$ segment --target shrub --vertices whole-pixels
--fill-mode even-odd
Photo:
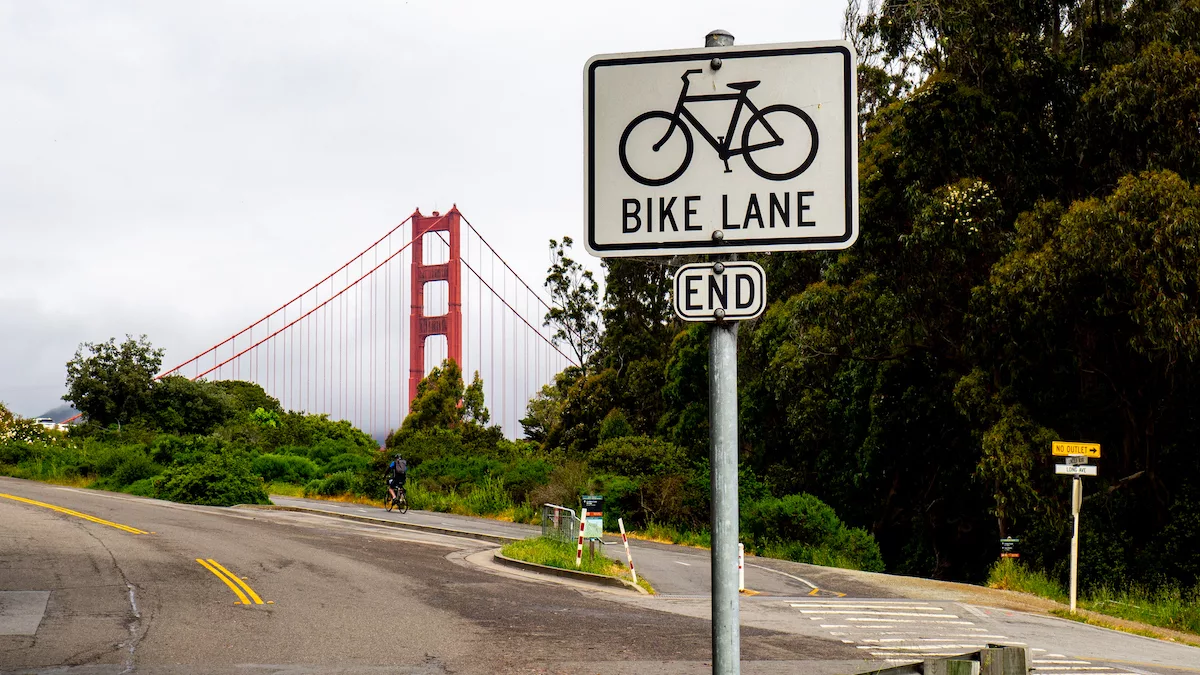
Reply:
[[[313,494],[324,496],[334,496],[348,494],[361,491],[361,480],[351,471],[342,471],[330,475],[323,480],[310,482],[305,488],[306,496]],[[311,490],[315,483],[315,489]]]
[[[34,456],[34,452],[32,444],[26,442],[11,440],[0,441],[0,464],[16,465],[28,460]]]
[[[319,441],[310,447],[308,454],[309,459],[320,465],[326,464],[336,457],[353,452],[358,448],[353,442],[342,439],[329,439],[327,438]]]
[[[216,438],[199,436],[187,437],[172,436],[168,435],[157,438],[150,444],[149,451],[152,460],[159,464],[181,466],[200,463],[210,456],[222,453],[227,446],[224,442]]]
[[[357,474],[366,472],[372,461],[367,457],[360,454],[355,454],[343,453],[332,458],[324,467],[325,473],[335,473],[343,471],[349,471]]]
[[[778,498],[770,496],[746,503],[741,510],[741,532],[749,547],[765,555],[802,562],[882,572],[884,568],[880,550],[874,538],[864,530],[846,527],[832,508],[813,495],[802,493]]]
[[[529,501],[539,506],[546,503],[550,503],[569,508],[574,508],[588,483],[587,466],[581,462],[567,462],[552,470],[547,484],[540,486],[530,492]]]
[[[530,492],[536,488],[548,483],[554,467],[549,461],[538,459],[517,459],[506,466],[503,472],[503,481],[514,504],[526,501]]]
[[[833,539],[844,526],[834,510],[815,496],[804,493],[779,498],[769,497],[746,504],[742,511],[741,528],[744,537],[763,544],[790,542],[797,542],[809,545],[819,545]]]
[[[463,501],[465,509],[468,513],[475,515],[490,515],[497,514],[512,508],[513,502],[506,490],[502,479],[495,479],[489,476],[482,482],[472,487],[471,491],[466,495]]]
[[[479,456],[459,457],[443,457],[426,461],[414,469],[410,469],[410,477],[415,481],[420,481],[444,489],[452,489],[482,483],[487,477],[498,474],[502,475],[504,466],[500,461]]]
[[[424,462],[438,458],[462,456],[464,452],[461,435],[453,431],[441,429],[432,429],[417,431],[396,431],[387,438],[387,453],[378,453],[381,463],[377,467],[381,476],[390,458],[399,452],[407,460],[410,472],[415,470]]]
[[[106,479],[107,483],[114,487],[124,487],[157,475],[162,471],[161,467],[153,462],[144,452],[139,450],[128,455]]]
[[[253,471],[262,477],[265,482],[284,482],[296,484],[301,484],[318,476],[320,471],[316,464],[307,458],[290,455],[264,454],[254,458],[252,465]]]
[[[589,457],[589,466],[600,472],[634,477],[651,475],[680,474],[687,472],[687,459],[683,450],[669,442],[644,436],[623,436],[602,442]]]
[[[144,478],[130,484],[123,489],[124,492],[137,496],[150,497],[156,496],[155,481],[153,478]]]
[[[199,463],[168,468],[156,483],[156,496],[176,502],[221,506],[230,506],[238,504],[265,504],[269,502],[262,478],[253,471],[250,461],[244,453],[228,450],[208,455]]]

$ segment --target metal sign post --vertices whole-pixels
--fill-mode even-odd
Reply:
[[[1082,479],[1078,475],[1073,478],[1072,497],[1073,532],[1071,543],[1070,582],[1070,612],[1075,614],[1077,602],[1078,562],[1079,528],[1079,520],[1082,498]]]
[[[737,675],[740,671],[740,638],[737,546],[739,542],[737,441],[738,435],[737,364],[737,344],[738,322],[717,322],[711,328],[709,373],[710,399],[711,540],[712,634],[714,675]],[[706,36],[706,48],[733,46],[734,37],[727,32],[718,30]]]
[[[585,245],[596,257],[713,254],[708,263],[684,266],[675,277],[674,308],[683,320],[711,322],[709,367],[713,674],[734,675],[740,672],[738,541],[738,472],[737,321],[758,317],[765,308],[766,283],[764,271],[752,262],[736,262],[736,253],[844,249],[858,237],[856,54],[848,41],[734,47],[734,37],[723,30],[707,34],[704,49],[598,55],[588,60],[584,70]],[[713,120],[704,113],[714,101],[728,104],[729,121]]]
[[[1097,467],[1086,464],[1089,458],[1099,458],[1101,454],[1101,444],[1059,441],[1053,441],[1052,446],[1052,455],[1065,457],[1065,464],[1055,464],[1056,474],[1068,475],[1072,476],[1072,487],[1071,508],[1073,523],[1070,556],[1070,589],[1069,608],[1071,613],[1075,613],[1077,608],[1078,562],[1080,515],[1082,503],[1082,476],[1097,476]]]

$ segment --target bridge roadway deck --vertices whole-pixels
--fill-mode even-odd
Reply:
[[[70,509],[111,524],[0,497],[0,672],[80,673],[652,673],[659,675],[710,672],[706,551],[635,542],[638,566],[665,594],[656,597],[576,586],[487,564],[493,544],[469,538],[376,525],[306,513],[198,507],[0,478],[0,493]],[[760,584],[765,593],[742,601],[744,673],[853,673],[915,657],[913,652],[985,640],[1029,643],[1046,674],[1200,673],[1200,650],[1116,633],[1066,621],[971,604],[969,591],[910,580],[762,560],[777,570],[749,572],[748,585]],[[525,535],[530,527],[439,514],[405,514],[445,528]],[[316,507],[384,512],[359,506],[319,502]],[[233,590],[243,585],[264,603],[237,604],[247,593]],[[134,534],[110,524],[139,528],[154,534]],[[40,614],[35,634],[27,634],[31,616]],[[240,579],[221,578],[212,563]]]

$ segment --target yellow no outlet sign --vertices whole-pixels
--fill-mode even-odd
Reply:
[[[1055,456],[1082,456],[1092,458],[1100,458],[1101,454],[1101,445],[1097,443],[1071,442],[1064,441],[1052,441],[1052,454]]]

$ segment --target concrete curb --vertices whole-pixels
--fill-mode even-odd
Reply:
[[[470,538],[493,543],[504,544],[520,540],[520,538],[511,537],[459,530],[448,528],[410,523],[312,508],[276,505],[238,505],[231,508],[240,509],[288,511],[293,512],[309,513],[377,525],[417,531],[466,538]]]
[[[603,585],[633,590],[644,595],[650,595],[646,590],[633,582],[619,578],[567,569],[548,566],[510,558],[496,551],[493,557],[494,561],[501,564],[520,569]]]

